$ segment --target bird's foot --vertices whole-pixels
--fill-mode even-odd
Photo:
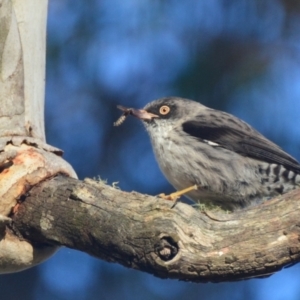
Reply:
[[[169,195],[165,195],[164,193],[159,194],[158,196],[166,200],[174,201],[174,205],[173,206],[177,203],[178,199],[183,195],[193,190],[197,190],[198,189],[197,185],[193,185],[193,186],[187,188],[170,194]]]

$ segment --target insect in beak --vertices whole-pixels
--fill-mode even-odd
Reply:
[[[122,124],[124,122],[128,115],[131,115],[138,118],[138,119],[145,120],[151,120],[154,118],[158,117],[160,116],[147,112],[146,110],[142,109],[127,108],[120,105],[118,105],[117,108],[123,111],[123,113],[119,119],[115,122],[114,121],[114,126],[118,126]]]

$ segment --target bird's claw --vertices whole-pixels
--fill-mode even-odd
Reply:
[[[168,195],[167,195],[164,193],[159,194],[158,197],[163,198],[161,199],[172,201],[176,201],[180,196],[179,197],[175,191],[174,193],[172,193]]]
[[[198,188],[196,184],[185,189],[178,191],[175,192],[168,195],[162,193],[157,196],[166,200],[173,201],[174,201],[174,203],[172,207],[174,207],[177,202],[181,196],[193,190],[197,190]]]

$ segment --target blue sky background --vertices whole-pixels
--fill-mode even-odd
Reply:
[[[154,158],[149,140],[141,124],[133,118],[128,118],[122,126],[116,128],[111,125],[121,114],[116,108],[117,104],[132,107],[142,107],[148,102],[157,98],[174,95],[194,99],[206,105],[232,113],[248,122],[299,160],[300,156],[300,5],[297,1],[285,0],[187,0],[183,1],[135,0],[49,0],[46,95],[46,134],[48,143],[65,150],[65,159],[71,163],[81,179],[99,176],[111,183],[117,181],[122,189],[129,191],[134,190],[150,194],[173,191],[160,172]],[[20,273],[0,276],[1,293],[8,299],[123,299],[274,299],[300,299],[300,265],[283,270],[268,278],[229,283],[211,284],[196,284],[156,278],[151,275],[98,260],[83,253],[68,249],[63,249],[42,265]]]

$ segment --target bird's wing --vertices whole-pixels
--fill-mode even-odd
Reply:
[[[300,172],[300,165],[297,160],[285,152],[277,145],[267,139],[249,125],[235,117],[228,114],[219,112],[223,116],[218,118],[208,121],[206,115],[198,115],[192,120],[188,120],[182,124],[184,132],[198,139],[206,142],[215,143],[222,147],[240,154],[241,155],[272,163],[280,164],[298,173]]]

